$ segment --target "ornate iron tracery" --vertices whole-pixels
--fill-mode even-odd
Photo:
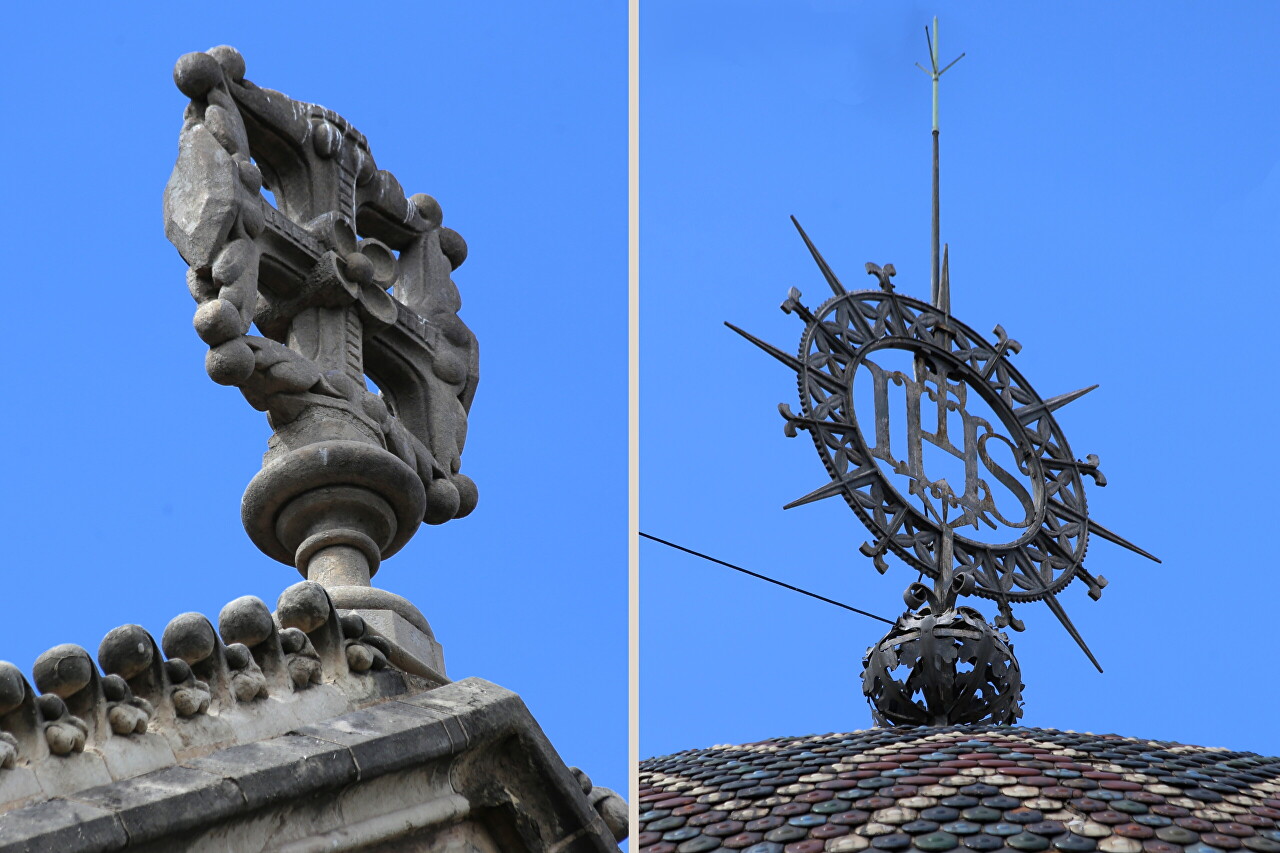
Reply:
[[[896,292],[894,266],[866,263],[866,272],[878,279],[879,289],[847,291],[795,218],[791,218],[834,295],[812,311],[793,287],[781,307],[806,325],[795,357],[728,323],[731,328],[797,372],[801,413],[779,404],[788,437],[808,431],[831,480],[783,507],[787,509],[840,494],[874,536],[859,549],[884,574],[888,552],[935,581],[933,590],[914,582],[904,596],[909,609],[864,660],[864,687],[877,721],[909,725],[984,722],[1013,723],[1020,714],[1021,679],[1011,645],[997,627],[1025,628],[1012,614],[1012,604],[1043,600],[1100,672],[1101,667],[1055,597],[1078,576],[1096,601],[1107,581],[1083,567],[1090,532],[1158,562],[1155,557],[1088,517],[1083,478],[1106,486],[1097,455],[1076,459],[1053,413],[1098,386],[1043,399],[1009,361],[1022,347],[997,324],[994,344],[951,315],[947,246],[940,245],[938,84],[942,74],[962,58],[939,66],[936,17],[927,35],[933,91],[933,174],[930,302],[924,302]],[[992,628],[972,608],[956,606],[957,597],[972,594],[995,601],[1000,611]],[[926,463],[926,454],[963,467],[961,491]],[[862,376],[870,377],[872,426],[868,432],[855,400]],[[902,389],[904,428],[892,429],[890,391]],[[989,541],[960,531],[984,528],[1008,531],[1001,541]],[[999,490],[1007,510],[1011,498],[1023,515],[1004,515],[995,496]],[[902,371],[881,363],[886,355],[910,360]],[[933,429],[926,428],[925,401],[935,405]],[[981,417],[970,402],[986,407],[992,418]],[[1013,461],[1003,466],[991,452]]]
[[[936,600],[922,612],[903,614],[913,624],[930,611],[929,630],[956,617],[967,623],[974,621],[953,611],[956,594],[975,594],[998,605],[997,626],[1023,630],[1010,605],[1043,599],[1094,664],[1102,669],[1055,597],[1077,577],[1087,584],[1090,597],[1098,599],[1108,580],[1087,570],[1083,563],[1091,533],[1156,561],[1155,557],[1089,517],[1083,478],[1106,485],[1096,454],[1077,460],[1053,413],[1097,387],[1093,386],[1043,399],[1009,360],[1022,346],[996,325],[994,343],[950,315],[949,306],[935,306],[896,292],[893,265],[865,265],[879,283],[878,289],[847,291],[802,228],[792,219],[834,294],[815,309],[807,308],[793,287],[781,308],[805,322],[798,353],[793,356],[730,324],[725,324],[797,372],[800,414],[785,403],[778,405],[788,437],[808,431],[831,480],[786,505],[787,509],[840,495],[873,534],[859,549],[884,574],[888,552],[935,581]],[[923,451],[926,445],[962,460],[966,479],[960,491],[944,478],[930,477]],[[888,395],[893,388],[904,393],[906,453],[893,449]],[[853,398],[862,376],[871,378],[875,427],[866,429]],[[993,497],[993,481],[1014,497],[1024,517],[1006,518]],[[892,370],[878,363],[877,354],[909,355],[912,371]],[[1004,541],[987,541],[961,532],[984,527],[1015,531]],[[1014,461],[1011,471],[992,458],[989,444],[1006,445]],[[995,413],[995,424],[969,409],[974,397]],[[925,599],[908,591],[908,606],[918,607]],[[1007,648],[999,635],[979,642]],[[945,259],[942,293],[950,292]],[[901,619],[885,642],[906,628]],[[931,430],[927,418],[929,403],[935,408]],[[949,427],[958,418],[959,436]],[[885,710],[876,704],[878,720]]]

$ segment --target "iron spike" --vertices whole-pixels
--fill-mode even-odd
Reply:
[[[1056,596],[1050,595],[1045,598],[1045,602],[1067,631],[1084,652],[1100,674],[1104,671],[1066,613]]]
[[[949,317],[951,312],[950,307],[949,259],[949,245],[944,243],[941,276],[939,290],[938,304],[934,306],[943,312],[944,316]]]
[[[1013,414],[1025,425],[1043,414],[1051,413],[1078,399],[1088,393],[1098,388],[1098,383],[1094,385],[1056,396],[1038,403],[1030,404],[1014,410]]]
[[[784,510],[793,508],[837,495],[842,494],[846,486],[850,488],[856,488],[869,478],[874,477],[877,469],[874,465],[864,465],[837,480],[832,480],[784,506]]]
[[[812,256],[831,288],[834,294],[838,296],[843,295],[847,292],[818,250],[794,216],[790,216],[791,220],[805,243]]]
[[[842,393],[845,389],[835,378],[819,370],[809,370],[805,364],[798,358],[783,351],[726,321],[724,325],[745,338],[787,366],[817,383],[831,393]]]
[[[1105,539],[1158,563],[1163,563],[1160,559],[1099,524],[1099,523],[1090,517],[1087,521],[1089,531],[1096,534]]]
[[[1160,559],[1106,528],[1095,520],[1055,499],[1049,498],[1046,503],[1048,508],[1061,518],[1065,518],[1078,523],[1087,523],[1089,532],[1095,533],[1101,537],[1158,563],[1163,563]]]
[[[737,333],[792,369],[800,372],[804,370],[805,366],[798,358],[783,351],[726,321],[724,325]]]

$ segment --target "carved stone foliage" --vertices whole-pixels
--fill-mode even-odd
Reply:
[[[340,614],[321,585],[306,580],[283,591],[274,613],[260,600],[249,595],[228,603],[219,615],[217,628],[201,613],[183,613],[168,624],[159,643],[141,625],[123,625],[107,633],[98,649],[97,666],[87,650],[65,643],[40,654],[32,668],[34,688],[17,666],[0,660],[0,806],[4,805],[5,770],[40,767],[45,761],[91,752],[107,757],[108,769],[133,746],[136,756],[115,764],[137,772],[237,742],[240,733],[284,732],[308,716],[334,713],[429,684],[390,670],[388,641],[369,630],[358,614]]]
[[[358,445],[371,462],[353,463],[364,470],[402,465],[420,484],[406,490],[399,472],[360,486],[390,506],[394,530],[381,539],[363,533],[376,563],[407,541],[418,521],[439,523],[468,514],[478,500],[474,483],[459,471],[469,409],[478,379],[478,347],[474,336],[457,314],[462,302],[449,274],[467,257],[465,241],[445,226],[440,205],[428,195],[407,196],[393,175],[377,168],[365,137],[335,112],[257,86],[246,79],[242,55],[226,46],[181,57],[173,73],[178,88],[192,100],[185,111],[178,158],[164,198],[166,234],[189,265],[188,286],[198,305],[193,325],[208,347],[206,370],[215,382],[238,387],[252,406],[267,413],[274,433],[265,462],[306,466],[292,455],[318,445]],[[268,555],[296,565],[298,544],[278,541],[274,516],[249,529],[252,538]],[[261,488],[289,493],[254,497],[280,511],[296,493],[274,481]],[[382,393],[367,390],[366,375]],[[274,195],[275,207],[262,194],[266,188]]]

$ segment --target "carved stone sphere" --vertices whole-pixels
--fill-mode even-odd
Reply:
[[[43,693],[51,693],[65,699],[80,691],[89,684],[94,673],[93,662],[87,651],[77,645],[63,644],[50,649],[39,656],[33,665],[33,676],[37,689]]]
[[[869,700],[876,725],[925,726],[1012,724],[1022,715],[1020,670],[1007,636],[989,625],[976,609],[960,606],[934,615],[929,606],[902,615],[887,635],[868,651],[864,660],[863,691]]]
[[[455,517],[461,507],[461,496],[459,490],[450,480],[443,478],[432,479],[427,489],[427,508],[424,519],[428,524],[441,524]]]
[[[0,714],[6,714],[18,707],[24,700],[26,693],[26,683],[21,671],[18,667],[6,661],[0,661]]]
[[[222,80],[222,70],[217,60],[205,53],[194,52],[181,56],[175,65],[173,74],[175,83],[182,93],[193,99],[203,98],[208,92]]]
[[[457,232],[447,228],[441,228],[439,236],[441,251],[449,261],[452,269],[457,269],[466,259],[468,250],[466,242]]]
[[[243,56],[233,47],[226,45],[220,45],[209,50],[208,54],[215,59],[229,79],[236,82],[243,80],[246,70],[246,65]]]
[[[148,633],[141,626],[130,624],[115,628],[106,635],[99,646],[98,659],[103,671],[107,673],[115,673],[128,680],[143,672],[151,665],[154,655],[154,642]]]
[[[213,628],[208,619],[199,613],[190,612],[182,614],[170,621],[163,634],[161,641],[161,646],[167,657],[181,659],[190,664],[198,663],[210,657],[216,649],[217,638]]]
[[[454,516],[458,518],[464,517],[474,510],[478,502],[478,490],[474,482],[465,475],[455,474],[453,481],[459,493],[459,507]]]
[[[435,198],[426,194],[421,193],[412,195],[410,200],[423,218],[434,226],[439,227],[443,221],[443,215],[441,207]]]
[[[323,586],[316,582],[304,581],[287,588],[280,596],[277,603],[277,617],[282,628],[296,628],[308,634],[323,626],[328,619],[331,611],[331,604]]]
[[[208,350],[205,357],[206,372],[214,382],[224,385],[241,385],[252,375],[255,368],[255,357],[253,351],[243,339],[236,338],[217,345]]]
[[[229,647],[233,644],[242,644],[250,648],[255,647],[270,637],[274,629],[274,623],[270,611],[261,600],[253,596],[244,596],[228,603],[220,612],[218,624],[219,632]]]

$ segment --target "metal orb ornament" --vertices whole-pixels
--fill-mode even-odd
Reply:
[[[871,705],[873,720],[879,726],[1012,725],[1022,716],[1022,683],[1020,669],[1007,636],[989,625],[976,609],[955,605],[954,597],[968,581],[958,575],[950,601],[942,600],[920,582],[912,585],[904,596],[910,610],[901,615],[888,634],[868,650],[863,662],[863,690]]]

